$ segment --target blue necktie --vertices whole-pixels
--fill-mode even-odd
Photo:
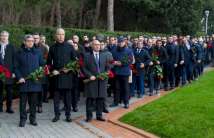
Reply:
[[[100,72],[99,63],[99,59],[98,54],[95,54],[95,58],[97,67],[97,72]]]

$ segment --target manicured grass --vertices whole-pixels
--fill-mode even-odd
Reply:
[[[133,111],[120,118],[120,121],[152,133],[164,138],[214,138],[214,71],[211,71],[204,74],[199,80],[192,83],[192,84],[176,90],[172,93],[157,100],[144,106],[140,107]]]

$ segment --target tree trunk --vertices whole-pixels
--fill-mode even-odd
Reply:
[[[107,30],[110,31],[114,31],[114,0],[108,0],[107,16]]]
[[[83,12],[84,8],[85,0],[81,0],[79,12],[79,19],[78,24],[78,28],[81,28],[82,26],[83,16]]]
[[[57,1],[56,10],[56,15],[57,27],[62,27],[61,18],[61,0],[59,0]]]
[[[56,6],[56,2],[55,0],[51,9],[51,16],[50,14],[51,18],[50,16],[50,23],[49,21],[50,26],[54,27],[52,26],[54,26],[54,22],[55,12]]]
[[[96,3],[96,8],[95,15],[95,19],[93,21],[93,28],[96,28],[97,27],[100,14],[101,4],[102,0],[97,0]]]

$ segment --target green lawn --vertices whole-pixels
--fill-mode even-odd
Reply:
[[[172,93],[157,100],[144,106],[140,107],[133,111],[120,118],[120,121],[155,134],[161,137],[166,138],[214,138],[214,70],[206,73],[197,81],[192,83],[192,84],[176,90]]]

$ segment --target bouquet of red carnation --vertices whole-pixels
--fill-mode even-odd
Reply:
[[[107,80],[109,78],[114,78],[114,73],[111,71],[107,71],[109,72],[104,72],[100,73],[95,76],[97,78],[95,79],[103,80]],[[91,81],[90,79],[86,79],[82,81],[85,83],[87,83]]]
[[[8,78],[11,78],[11,73],[8,69],[1,65],[0,66],[0,80],[5,81],[7,77]]]
[[[28,75],[25,79],[26,80],[31,80],[35,82],[40,80],[42,78],[48,75],[49,75],[50,71],[49,73],[49,66],[45,65],[47,66],[41,67],[40,67],[33,72]]]
[[[154,68],[153,72],[158,79],[162,79],[163,77],[163,70],[161,66],[157,64],[155,64],[154,67]],[[152,61],[155,63],[157,63],[157,62],[159,59],[159,57],[157,57],[161,54],[157,51],[154,51],[152,54]]]
[[[80,60],[72,60],[66,64],[63,68],[59,70],[59,72],[64,73],[65,70],[69,72],[70,71],[74,72],[75,74],[75,72],[79,73],[80,71],[80,66],[81,68],[84,64],[83,60],[82,59]],[[51,73],[50,77],[56,76],[52,74]]]

